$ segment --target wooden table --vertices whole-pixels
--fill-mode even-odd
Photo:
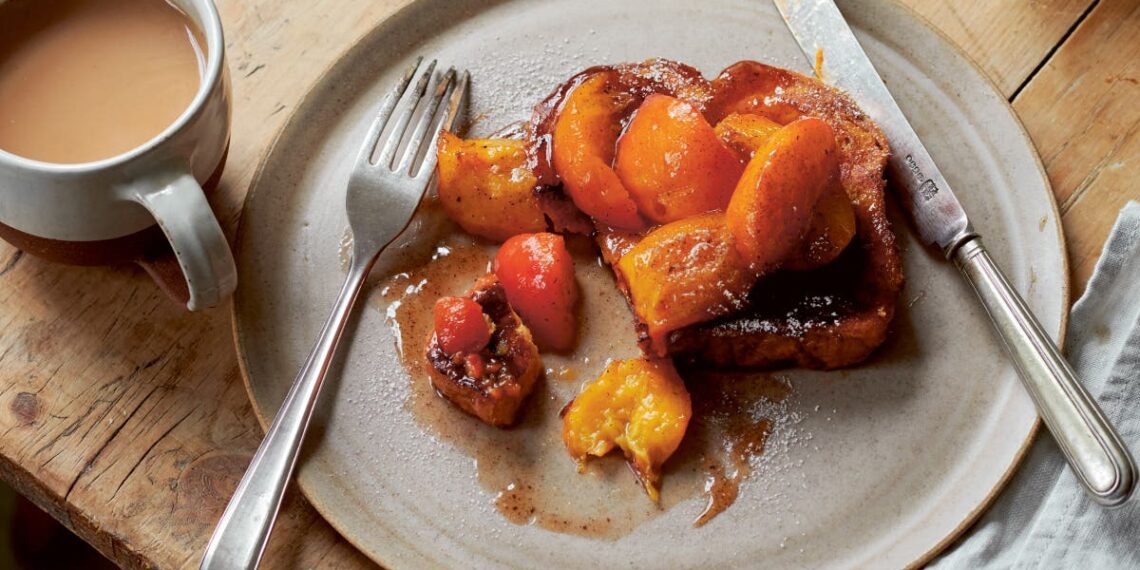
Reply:
[[[47,264],[0,242],[0,476],[117,563],[127,567],[195,567],[214,524],[260,440],[261,432],[248,404],[233,351],[228,306],[189,315],[163,297],[142,271],[132,267],[80,268]],[[982,0],[962,9],[949,0],[904,0],[966,50],[1013,103],[1046,165],[1063,217],[1076,295],[1082,290],[1120,207],[1140,194],[1140,4],[1133,0]],[[229,163],[213,203],[231,237],[257,161],[276,131],[316,76],[358,37],[404,2],[389,0],[220,0],[233,83],[235,116]],[[267,567],[361,567],[370,563],[335,533],[298,494],[289,498],[266,555]]]

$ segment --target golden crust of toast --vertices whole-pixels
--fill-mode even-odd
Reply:
[[[818,117],[834,130],[839,153],[841,183],[853,205],[856,219],[856,236],[838,260],[812,271],[779,271],[760,280],[750,293],[745,308],[718,319],[688,326],[666,334],[664,350],[652,344],[643,322],[637,326],[640,343],[651,353],[666,353],[682,361],[694,361],[722,368],[756,368],[792,363],[811,368],[829,369],[848,366],[866,359],[885,339],[904,280],[897,244],[886,215],[884,170],[890,151],[886,137],[846,94],[809,76],[752,61],[742,61],[728,67],[710,82],[689,66],[665,60],[651,60],[641,63],[589,68],[570,79],[537,107],[527,132],[530,163],[547,193],[560,182],[549,161],[550,133],[565,94],[586,79],[597,74],[607,74],[612,91],[628,98],[628,114],[650,93],[664,93],[693,102],[713,125],[733,113],[761,115],[783,125],[803,117]],[[596,226],[594,234],[604,261],[615,268],[619,258],[640,240],[640,235]],[[620,271],[615,271],[619,288],[628,295],[628,287]]]
[[[530,332],[509,304],[503,286],[492,273],[478,279],[465,296],[478,303],[494,327],[489,343],[478,352],[449,354],[444,350],[435,334],[430,337],[425,352],[431,383],[436,390],[459,408],[493,426],[505,427],[514,423],[520,414],[521,406],[532,390],[542,372],[541,357]],[[479,363],[477,367],[469,366],[468,357],[474,357]]]
[[[815,79],[794,72],[746,60],[728,68],[712,81],[713,97],[706,109],[712,123],[734,112],[760,114],[782,124],[803,116],[819,117],[835,130],[840,156],[842,185],[855,206],[856,238],[837,261],[811,272],[781,272],[758,283],[751,293],[749,308],[717,320],[674,331],[667,340],[669,354],[722,367],[763,367],[792,361],[804,367],[829,369],[847,366],[866,359],[885,339],[904,280],[898,248],[886,214],[884,169],[890,152],[886,137],[847,95]]]

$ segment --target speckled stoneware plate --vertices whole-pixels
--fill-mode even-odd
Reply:
[[[432,208],[425,209],[400,249],[383,258],[342,344],[342,358],[331,374],[299,473],[299,484],[313,503],[344,536],[375,560],[393,568],[454,567],[592,568],[611,567],[901,567],[926,562],[970,524],[1011,476],[1036,426],[1036,415],[974,298],[952,268],[916,242],[904,219],[896,215],[908,279],[890,341],[868,362],[850,370],[828,373],[789,369],[755,376],[731,390],[739,413],[768,438],[746,438],[751,455],[738,464],[720,457],[714,431],[732,423],[712,412],[667,465],[660,508],[650,504],[618,456],[597,461],[579,475],[558,438],[558,410],[608,358],[635,354],[631,318],[604,270],[580,255],[585,336],[575,354],[546,358],[548,372],[519,427],[500,432],[464,416],[431,394],[420,369],[410,374],[400,359],[403,349],[418,363],[427,308],[438,294],[461,292],[485,266],[487,250],[454,237]],[[593,64],[665,57],[693,64],[710,76],[739,59],[753,59],[811,72],[772,5],[760,0],[642,0],[518,1],[419,0],[369,32],[325,74],[300,105],[268,153],[245,206],[238,243],[240,282],[234,305],[236,339],[253,404],[263,424],[273,415],[324,321],[344,276],[344,184],[376,103],[414,56],[421,53],[472,70],[474,134],[484,134],[529,115],[529,108],[571,73]],[[843,12],[1012,280],[1050,332],[1061,332],[1068,305],[1066,255],[1053,199],[1032,145],[1004,99],[958,51],[909,11],[889,2],[843,1]],[[692,523],[706,507],[706,483],[723,497],[737,487],[736,501],[699,528]]]

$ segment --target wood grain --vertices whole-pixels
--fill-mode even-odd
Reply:
[[[1054,56],[1029,83],[1014,102],[1014,106],[1034,141],[1045,165],[1061,209],[1077,295],[1082,290],[1098,258],[1104,241],[1119,210],[1126,201],[1140,199],[1140,100],[1140,4],[1132,0],[1102,0],[1091,12]]]
[[[195,568],[213,525],[262,436],[239,378],[230,335],[228,306],[189,315],[164,298],[137,267],[79,268],[48,264],[0,243],[0,476],[124,567]],[[1137,197],[1138,157],[1136,66],[1140,26],[1134,1],[1102,1],[1025,87],[1015,104],[1041,151],[1062,202],[1078,282],[1082,284],[1121,201]],[[211,201],[231,236],[260,155],[306,89],[341,50],[405,2],[389,0],[221,0],[235,112],[229,164]],[[939,0],[907,0],[970,53],[1007,94],[1014,94],[1086,10],[1089,0],[1051,0],[1017,4],[993,0],[963,5]],[[300,496],[290,496],[269,548],[266,567],[365,567],[371,564],[334,532]]]
[[[261,431],[250,409],[233,354],[228,306],[189,315],[162,296],[142,271],[134,267],[80,268],[49,264],[1,244],[0,253],[0,377],[0,475],[114,561],[126,567],[196,567],[208,536],[260,439]],[[403,3],[390,1],[242,2],[219,2],[227,38],[226,46],[234,93],[234,120],[229,163],[211,202],[231,237],[244,196],[263,149],[307,88],[340,51]],[[367,567],[371,564],[342,539],[298,495],[286,505],[266,557],[267,567]]]
[[[1058,43],[1093,0],[1038,0],[1034,1],[978,0],[959,2],[940,0],[913,0],[904,2],[948,36],[984,70],[1007,97],[1016,91]]]

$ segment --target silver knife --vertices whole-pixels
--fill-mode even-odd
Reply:
[[[1063,452],[1075,474],[1093,499],[1105,506],[1117,506],[1127,501],[1135,487],[1135,463],[1121,439],[1026,305],[987,252],[954,193],[886,87],[832,0],[773,0],[808,60],[816,61],[817,50],[823,49],[823,77],[850,95],[887,135],[892,149],[888,169],[892,188],[913,220],[918,236],[924,241],[941,249],[946,258],[953,261],[978,295],[1041,416]]]

